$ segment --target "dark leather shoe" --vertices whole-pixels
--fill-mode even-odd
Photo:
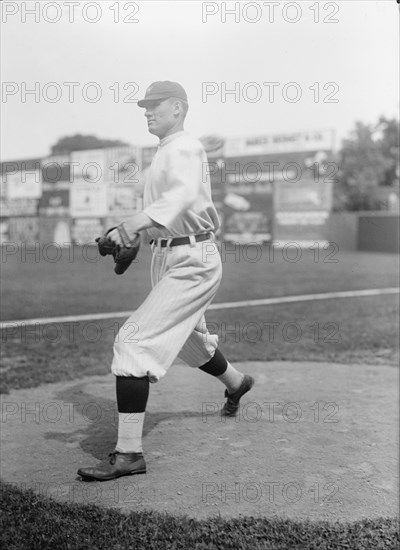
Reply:
[[[114,451],[108,455],[110,458],[96,467],[84,468],[80,468],[77,473],[84,478],[101,481],[108,481],[122,476],[146,473],[146,464],[142,453],[121,453],[117,451]]]
[[[240,386],[236,392],[229,394],[227,390],[225,390],[225,396],[227,400],[222,409],[222,415],[227,416],[231,416],[235,415],[239,407],[240,398],[251,389],[255,382],[255,380],[249,375],[245,375]]]

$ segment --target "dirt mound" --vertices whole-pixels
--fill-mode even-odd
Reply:
[[[249,362],[236,365],[241,371],[251,373],[256,379],[256,386],[243,398],[239,416],[225,419],[218,414],[223,402],[223,386],[207,374],[184,367],[173,367],[162,381],[152,386],[145,423],[144,449],[148,470],[146,475],[127,477],[107,483],[83,482],[75,475],[78,467],[94,465],[115,447],[117,418],[113,375],[86,378],[72,383],[51,384],[36,389],[15,391],[3,397],[2,414],[2,479],[66,502],[85,502],[124,510],[149,509],[203,518],[219,514],[224,517],[243,515],[279,516],[302,519],[350,520],[396,515],[398,510],[397,468],[398,464],[397,413],[398,371],[394,368],[318,363],[266,362]]]

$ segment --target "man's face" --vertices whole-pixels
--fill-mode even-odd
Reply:
[[[175,125],[177,121],[177,110],[172,100],[166,99],[166,100],[150,102],[145,108],[145,116],[147,119],[149,132],[157,136],[161,139],[168,134],[168,133]]]

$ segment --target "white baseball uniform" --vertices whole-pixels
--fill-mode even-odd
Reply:
[[[115,340],[112,371],[115,375],[143,377],[148,374],[152,382],[162,378],[177,356],[191,367],[197,368],[208,362],[214,354],[218,344],[218,336],[208,334],[204,314],[215,295],[221,281],[222,267],[220,256],[213,238],[200,242],[195,242],[194,235],[210,232],[214,233],[221,225],[211,197],[211,188],[207,169],[207,158],[203,147],[199,141],[188,136],[185,131],[179,131],[161,140],[148,173],[143,196],[143,212],[163,227],[153,227],[147,230],[154,242],[152,246],[151,280],[152,290],[140,307],[134,312],[121,328]],[[159,238],[169,239],[190,235],[191,244],[160,248]]]

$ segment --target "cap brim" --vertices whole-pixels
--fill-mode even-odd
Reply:
[[[168,95],[168,96],[155,97],[150,99],[143,99],[138,101],[137,104],[140,107],[146,107],[155,103],[164,101],[171,98],[171,97],[179,99],[183,101],[187,102],[187,98],[180,97],[172,95]]]
[[[153,98],[143,99],[138,101],[137,104],[140,107],[146,107],[155,103],[164,101],[164,100],[169,98],[164,97],[155,97]]]

